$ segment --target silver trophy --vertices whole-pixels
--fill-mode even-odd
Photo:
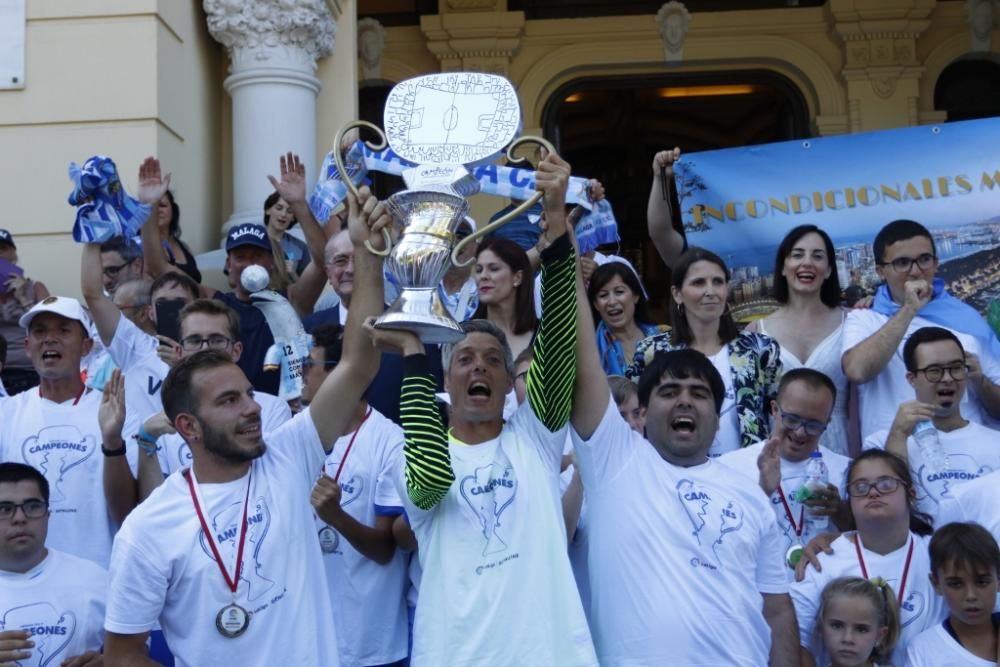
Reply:
[[[354,128],[368,128],[379,134],[380,144],[367,143],[372,150],[383,150],[387,145],[402,158],[417,165],[402,172],[407,188],[388,198],[388,209],[403,233],[394,245],[388,232],[384,232],[385,250],[377,250],[366,241],[367,251],[387,257],[386,268],[401,286],[401,294],[377,320],[375,327],[413,331],[425,343],[450,343],[461,339],[465,334],[441,302],[438,287],[452,264],[464,266],[474,260],[457,261],[461,249],[528,210],[542,198],[540,191],[512,211],[456,243],[456,232],[469,210],[466,198],[479,192],[479,185],[467,167],[495,160],[507,145],[507,159],[517,162],[514,150],[525,143],[534,143],[555,151],[545,139],[527,136],[511,141],[520,130],[520,107],[512,84],[501,76],[476,73],[446,73],[423,76],[398,83],[389,93],[384,112],[385,133],[371,122],[354,121],[341,128],[334,141],[334,159],[345,184],[357,197],[357,189],[347,175],[340,148],[344,135]]]

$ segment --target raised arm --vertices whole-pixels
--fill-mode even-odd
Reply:
[[[105,455],[102,475],[104,492],[109,514],[116,524],[120,525],[138,502],[138,490],[125,455],[124,453],[111,456]],[[121,370],[116,368],[104,388],[98,416],[102,437],[102,452],[120,451],[126,447],[122,434],[126,411],[124,381]]]
[[[925,280],[906,282],[904,302],[897,312],[877,331],[867,338],[845,352],[842,358],[842,365],[845,375],[852,383],[862,384],[871,380],[882,371],[898,348],[911,322],[921,308],[929,302],[932,297],[932,290]]]
[[[364,250],[364,242],[368,239],[375,248],[382,248],[381,230],[391,222],[384,203],[379,203],[367,188],[361,188],[360,202],[348,195],[350,207],[349,227],[351,240],[358,250],[354,258],[354,291],[343,340],[343,353],[341,361],[320,386],[310,407],[310,413],[324,446],[329,448],[343,431],[364,392],[376,375],[379,363],[379,352],[364,338],[363,323],[369,318],[380,314],[384,308],[382,258]]]
[[[158,159],[150,156],[145,159],[139,168],[139,183],[137,193],[137,199],[142,203],[151,206],[154,213],[140,231],[143,247],[144,272],[154,279],[158,277],[168,270],[170,266],[166,260],[162,245],[162,240],[156,221],[156,212],[158,203],[166,193],[170,183],[170,173],[163,177]]]
[[[572,409],[574,380],[576,372],[575,347],[576,339],[577,295],[573,288],[575,276],[576,254],[567,232],[568,228],[565,210],[565,199],[570,172],[570,165],[553,152],[540,160],[536,174],[536,189],[544,193],[543,206],[547,237],[551,244],[542,252],[542,277],[541,282],[542,316],[534,346],[534,359],[529,367],[526,383],[528,400],[534,413],[550,432],[560,429],[569,421]]]
[[[86,303],[104,346],[110,345],[122,314],[110,297],[106,296],[103,289],[100,245],[95,244],[84,244],[81,259],[81,289]]]
[[[672,206],[673,190],[673,165],[680,157],[681,150],[676,146],[673,150],[660,151],[654,157],[652,166],[653,178],[647,206],[647,218],[648,234],[659,254],[668,268],[675,265],[684,249],[684,238],[673,225],[672,217],[675,213]]]

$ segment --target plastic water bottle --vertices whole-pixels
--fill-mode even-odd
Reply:
[[[806,466],[806,479],[804,483],[805,488],[812,494],[815,494],[824,491],[829,481],[829,473],[820,451],[816,450],[811,453],[809,460]],[[808,510],[811,516],[812,510]]]
[[[925,420],[917,423],[913,431],[913,436],[924,462],[931,472],[942,472],[948,468],[948,457],[940,440],[939,433],[931,421]]]

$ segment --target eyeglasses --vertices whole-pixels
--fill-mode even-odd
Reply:
[[[22,503],[4,502],[0,502],[0,520],[9,520],[13,518],[18,508],[20,508],[26,518],[40,518],[45,516],[48,511],[48,506],[45,501],[37,499],[29,499]]]
[[[892,266],[893,270],[899,273],[909,272],[915,263],[920,269],[928,269],[934,262],[937,259],[935,255],[928,253],[924,253],[914,259],[907,257],[899,257],[892,260],[891,262],[881,263],[880,266]]]
[[[104,276],[110,279],[116,278],[121,271],[135,261],[135,258],[124,261],[123,264],[115,266],[114,265],[103,268],[103,272]]]
[[[873,483],[861,480],[848,484],[847,489],[849,494],[854,497],[862,497],[867,496],[872,488],[875,488],[880,494],[885,495],[893,493],[901,485],[906,486],[903,481],[894,477],[880,477]]]
[[[810,436],[817,436],[822,434],[827,428],[829,422],[822,422],[814,420],[808,420],[791,413],[787,413],[779,406],[779,413],[784,427],[793,432],[799,429],[800,427],[804,429],[805,433]]]
[[[181,340],[181,344],[183,349],[190,352],[202,350],[206,347],[213,350],[219,350],[224,349],[234,342],[233,339],[220,335],[212,335],[207,337],[193,336],[186,337]]]
[[[915,369],[915,373],[923,373],[927,380],[931,382],[940,382],[944,377],[946,370],[952,380],[959,381],[964,379],[968,376],[969,370],[969,366],[964,363],[957,363],[949,366],[932,365],[922,368]]]

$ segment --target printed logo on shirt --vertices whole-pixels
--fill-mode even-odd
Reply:
[[[916,590],[907,594],[906,598],[900,607],[900,619],[901,627],[905,628],[921,617],[925,610],[926,602],[924,595]],[[891,582],[894,591],[899,582]],[[908,581],[907,588],[911,585]],[[913,582],[914,586],[917,583]]]
[[[951,498],[954,487],[975,479],[993,471],[992,467],[985,465],[980,465],[972,456],[965,454],[948,454],[948,469],[940,472],[929,470],[925,464],[921,463],[917,471],[918,488],[923,492],[918,494],[918,502],[923,503],[929,501],[937,506],[943,498]]]
[[[726,549],[732,540],[732,534],[740,531],[744,524],[744,511],[739,504],[718,496],[716,489],[708,489],[688,479],[681,479],[676,486],[676,492],[683,508],[693,528],[692,534],[698,546],[698,555],[690,560],[692,566],[714,570],[733,560],[731,551],[728,555]]]
[[[510,507],[516,495],[517,485],[512,466],[508,463],[504,465],[495,462],[475,469],[474,474],[464,477],[460,483],[460,493],[478,521],[485,542],[482,555],[486,556],[502,552],[508,548],[508,543],[500,533],[505,533],[509,539],[505,524],[501,520],[502,514]]]
[[[177,451],[177,457],[180,468],[190,467],[193,462],[193,456],[190,447],[187,442],[182,442]]]
[[[247,535],[239,586],[247,591],[246,599],[251,605],[263,600],[265,595],[276,585],[274,580],[265,575],[266,568],[261,559],[261,552],[270,528],[271,515],[265,499],[260,497],[251,500],[247,515]],[[242,501],[237,501],[222,509],[210,518],[210,526],[213,530],[227,568],[233,568],[239,533],[239,522],[242,518]],[[207,557],[213,561],[214,557],[203,533],[199,537],[200,544]],[[266,572],[273,576],[274,572]]]
[[[31,640],[35,644],[28,662],[15,664],[29,664],[44,667],[51,665],[59,665],[62,659],[69,657],[61,655],[76,634],[76,616],[70,611],[60,612],[49,602],[39,602],[10,609],[0,619],[0,630],[29,630],[32,634]]]
[[[34,467],[43,473],[50,485],[50,503],[55,511],[60,511],[59,506],[67,501],[63,482],[83,463],[93,455],[96,449],[96,438],[92,435],[83,435],[77,427],[72,425],[60,425],[42,428],[37,434],[26,439],[22,445],[22,456],[25,463]],[[62,511],[72,511],[68,508]]]

